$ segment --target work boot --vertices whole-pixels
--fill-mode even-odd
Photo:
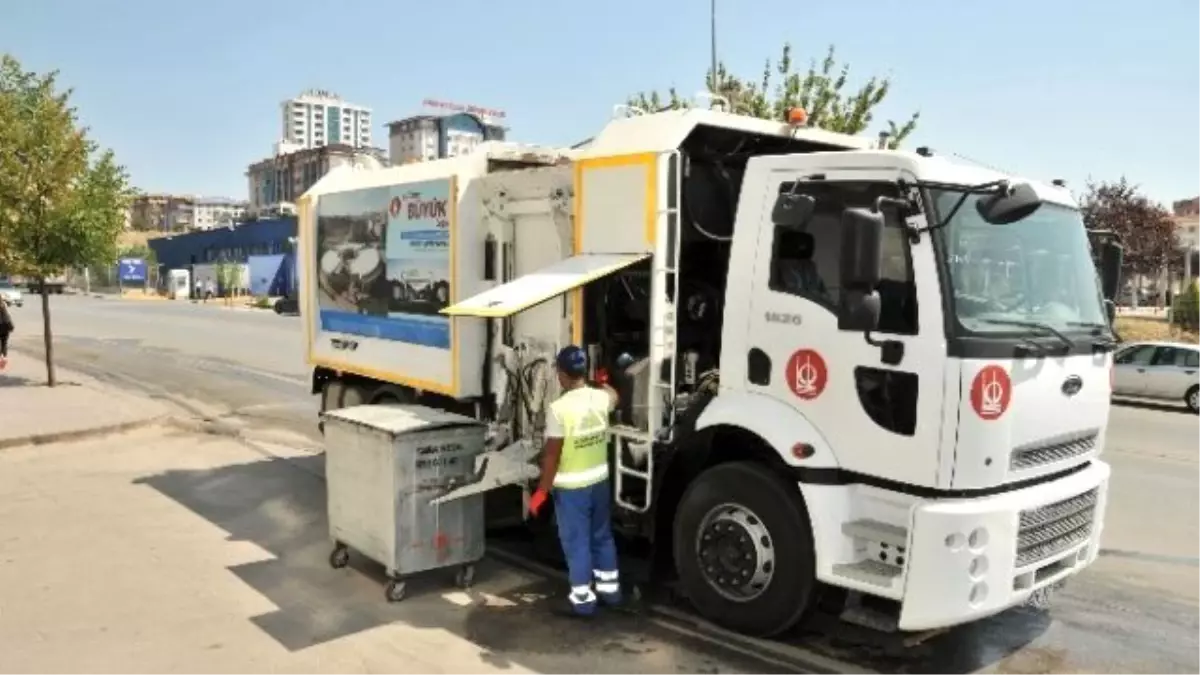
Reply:
[[[554,598],[550,602],[550,613],[560,618],[583,619],[591,618],[596,612],[596,603],[590,603],[586,605],[577,605],[572,603],[567,599]]]

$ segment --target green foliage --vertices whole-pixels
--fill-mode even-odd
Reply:
[[[1196,280],[1192,280],[1188,287],[1174,299],[1171,314],[1171,323],[1194,332],[1200,329],[1200,289]]]
[[[875,109],[886,99],[891,87],[890,78],[872,77],[855,89],[847,90],[851,70],[848,64],[839,64],[835,57],[835,48],[831,46],[820,64],[814,59],[805,73],[795,72],[790,44],[785,44],[779,62],[773,66],[768,58],[761,77],[758,81],[731,76],[722,62],[717,64],[716,78],[710,68],[705,77],[708,90],[728,99],[732,113],[784,121],[790,108],[801,107],[807,112],[809,125],[832,131],[854,135],[863,133],[872,123]],[[672,87],[663,96],[656,91],[637,93],[628,100],[629,105],[651,112],[689,107],[690,103],[679,96],[676,89]],[[897,148],[915,129],[920,115],[918,111],[901,124],[891,120],[886,122],[890,148]],[[772,91],[772,75],[779,76],[779,82]]]
[[[226,296],[230,296],[237,287],[239,282],[240,266],[236,264],[226,261],[221,261],[215,264],[214,269],[219,290]]]
[[[123,217],[131,194],[123,168],[117,165],[111,151],[101,152],[78,122],[76,110],[69,104],[70,91],[57,92],[56,73],[42,75],[24,71],[15,59],[5,54],[0,60],[0,242],[0,264],[16,273],[36,277],[53,276],[64,268],[116,261],[116,240],[123,227]]]
[[[58,91],[57,73],[41,74],[25,71],[13,56],[0,54],[0,267],[9,273],[43,279],[60,274],[69,268],[116,263],[117,238],[123,227],[124,216],[131,194],[124,169],[118,165],[110,151],[101,152],[78,122],[77,112],[70,104],[71,91]],[[44,294],[42,304],[48,383],[55,385],[48,297]]]
[[[253,304],[254,307],[262,309],[273,309],[273,303],[268,296],[259,296],[254,299]]]

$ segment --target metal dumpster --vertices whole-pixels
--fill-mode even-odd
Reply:
[[[347,566],[351,548],[384,566],[390,579],[384,590],[388,601],[397,602],[405,596],[404,577],[429,570],[457,567],[456,583],[464,587],[472,583],[474,564],[485,555],[483,494],[472,495],[435,505],[428,503],[449,489],[472,479],[476,455],[484,451],[486,428],[476,420],[417,405],[363,405],[324,413],[328,520],[333,549],[329,562],[335,569]]]

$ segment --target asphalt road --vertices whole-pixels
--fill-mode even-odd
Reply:
[[[1198,420],[1181,408],[1143,403],[1114,406],[1105,457],[1114,467],[1101,560],[1059,592],[1049,613],[1022,608],[936,637],[914,646],[874,638],[840,625],[822,627],[784,640],[785,647],[854,662],[866,669],[899,672],[1194,672],[1200,671],[1198,522],[1200,483],[1197,455]],[[64,296],[52,298],[55,347],[58,363],[116,384],[170,400],[206,417],[221,417],[267,433],[289,434],[295,444],[319,448],[315,397],[310,396],[299,319],[255,311],[239,311],[182,302],[142,302]],[[33,295],[26,307],[15,310],[15,348],[40,355],[41,334],[37,298]]]

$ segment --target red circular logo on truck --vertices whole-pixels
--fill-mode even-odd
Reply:
[[[810,349],[800,349],[791,356],[786,367],[786,380],[789,387],[796,396],[804,400],[811,400],[820,396],[826,386],[828,374],[825,361],[818,352]]]
[[[980,418],[986,421],[991,421],[1000,418],[1006,411],[1011,401],[1012,393],[1012,384],[1006,369],[996,365],[990,365],[981,369],[976,375],[971,385],[970,396],[971,405]]]

